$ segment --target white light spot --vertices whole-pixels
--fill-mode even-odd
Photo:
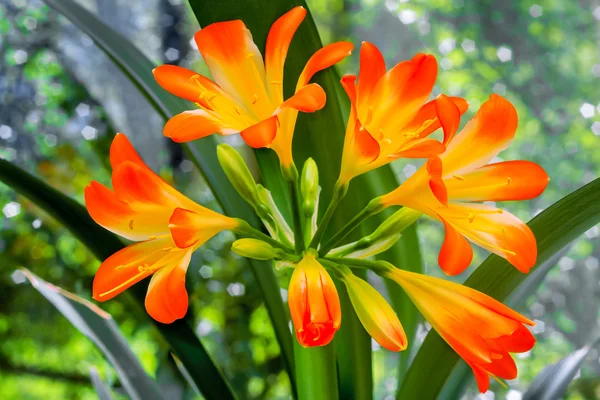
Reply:
[[[404,167],[403,172],[404,174],[407,178],[411,176],[415,173],[417,169],[415,165],[411,164],[409,164]]]
[[[533,321],[535,322],[535,324],[531,329],[531,331],[535,334],[539,334],[544,332],[545,330],[545,323],[542,321],[537,319]]]
[[[575,262],[572,258],[566,257],[562,257],[559,261],[558,263],[559,267],[562,271],[567,271],[573,269],[575,266]]]
[[[180,163],[180,167],[183,172],[191,172],[193,169],[194,164],[189,160],[184,160]]]
[[[25,51],[21,49],[18,50],[13,53],[13,58],[16,64],[19,65],[25,63],[28,59],[28,53]]]
[[[499,83],[494,84],[493,88],[493,92],[500,95],[505,95],[506,91],[506,85],[498,82]]]
[[[47,134],[44,138],[45,143],[49,146],[52,147],[54,147],[57,143],[58,140],[56,135],[51,134]]]
[[[198,325],[196,330],[198,335],[201,336],[205,336],[211,333],[213,329],[213,325],[210,321],[202,320]]]
[[[595,77],[600,77],[600,64],[595,64],[592,68],[592,73],[594,76]]]
[[[598,225],[596,225],[585,232],[585,236],[590,239],[592,239],[600,235],[600,229]]]
[[[372,351],[377,351],[381,349],[381,346],[373,339],[371,339],[371,347]]]
[[[15,202],[10,202],[4,206],[2,210],[4,215],[7,217],[5,218],[11,218],[16,216],[20,213],[21,209],[21,205],[19,203]]]
[[[462,49],[466,52],[468,53],[472,52],[476,49],[476,45],[474,41],[470,39],[464,39],[461,44]]]
[[[193,37],[189,42],[190,48],[194,50],[198,50],[197,44],[196,43]]]
[[[164,52],[165,56],[168,61],[174,61],[178,59],[180,54],[179,50],[171,47]]]
[[[585,265],[588,270],[592,271],[598,269],[599,265],[600,267],[600,262],[598,259],[598,258],[590,256],[584,262]]]
[[[83,117],[88,116],[90,112],[90,106],[84,103],[81,103],[76,107],[75,112],[76,112],[78,116]]]
[[[21,271],[19,270],[17,270],[12,273],[11,278],[15,284],[21,284],[25,283],[27,279],[26,278],[25,274]]]
[[[81,133],[84,139],[89,140],[93,140],[97,138],[97,130],[94,128],[88,125],[87,125],[82,129]]]
[[[584,118],[588,119],[594,116],[595,112],[595,108],[592,104],[588,103],[584,103],[580,108],[579,110],[581,114]]]
[[[597,136],[600,136],[600,122],[597,121],[593,123],[591,127],[592,132]]]
[[[512,50],[509,48],[504,46],[500,46],[497,51],[497,55],[500,61],[504,63],[510,61],[512,58]]]
[[[35,219],[32,223],[32,227],[35,229],[39,229],[41,227],[42,223],[43,222],[39,219]]]
[[[398,17],[403,24],[408,25],[409,25],[415,22],[418,18],[417,14],[414,10],[410,9],[404,9],[406,10],[402,10],[399,14]]]
[[[280,288],[280,293],[281,297],[284,302],[287,302],[288,298],[288,291],[286,289]]]
[[[447,38],[443,40],[442,40],[439,45],[438,47],[441,53],[443,54],[447,54],[456,48],[456,40],[453,38]]]
[[[30,16],[26,17],[25,17],[23,21],[24,26],[30,31],[36,29],[37,25],[37,20],[34,18]]]
[[[509,390],[506,396],[506,400],[522,400],[522,393],[516,390],[510,389],[512,390]]]
[[[529,10],[530,15],[534,18],[538,18],[538,17],[542,16],[543,12],[543,8],[539,5],[535,4],[531,6]]]
[[[599,6],[595,8],[593,12],[593,15],[596,20],[600,21],[600,6]]]
[[[227,288],[227,292],[232,296],[236,297],[238,296],[242,296],[245,292],[245,288],[243,284],[239,283],[231,283]]]
[[[421,20],[420,22],[419,20],[418,27],[419,33],[423,36],[428,35],[430,32],[430,27],[431,27],[429,22],[425,20]]]
[[[212,277],[213,275],[213,268],[207,265],[203,265],[200,269],[199,272],[201,276],[205,279],[208,279]]]
[[[0,125],[0,139],[7,140],[11,138],[13,134],[13,132],[12,128],[6,125]]]
[[[391,12],[395,12],[398,9],[399,5],[397,1],[393,0],[386,0],[385,3],[386,8]]]
[[[448,58],[443,58],[440,62],[440,66],[441,66],[443,70],[450,70],[452,67],[452,60]]]

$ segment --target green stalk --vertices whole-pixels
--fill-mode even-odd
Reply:
[[[321,247],[320,254],[325,255],[332,249],[335,247],[363,222],[372,216],[382,211],[386,208],[380,201],[378,197],[369,202],[369,204],[358,214],[347,223],[339,232],[334,235],[332,239],[327,242]]]
[[[292,213],[293,226],[295,249],[297,254],[301,254],[305,249],[302,222],[302,210],[301,206],[302,202],[298,182],[298,172],[296,167],[293,163],[288,168],[281,167],[282,174],[288,183]]]
[[[304,348],[294,339],[294,350],[296,373],[298,400],[325,400],[338,399],[338,386],[334,347],[333,342],[325,346]]]
[[[340,202],[346,194],[348,189],[348,183],[342,184],[337,182],[334,188],[334,192],[331,200],[324,215],[319,224],[314,236],[309,245],[310,249],[311,248],[317,249],[323,235],[332,217]]]
[[[276,248],[282,249],[286,252],[293,252],[293,249],[292,249],[269,236],[254,228],[244,220],[238,219],[237,220],[239,223],[238,227],[234,229],[234,232],[242,236],[250,237],[261,240],[267,243]]]

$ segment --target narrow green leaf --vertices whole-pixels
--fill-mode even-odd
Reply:
[[[82,205],[38,179],[5,160],[0,160],[0,180],[16,191],[27,197],[37,205],[54,217],[72,232],[98,259],[103,260],[124,247],[118,238],[95,223]],[[179,320],[167,325],[156,322],[150,318],[155,327],[159,330],[171,347],[174,353],[178,355],[193,376],[198,387],[202,388],[203,393],[207,399],[235,399],[233,393],[227,382],[208,354],[195,334],[191,326],[185,320]],[[140,282],[127,291],[135,296],[140,305],[144,304],[147,283]]]
[[[26,269],[20,270],[33,287],[45,297],[76,328],[96,345],[115,369],[120,380],[128,394],[133,399],[146,400],[163,399],[156,384],[146,373],[138,360],[131,350],[111,316],[91,303],[73,294],[46,282]],[[110,399],[110,394],[106,393]]]
[[[538,266],[543,264],[557,252],[600,221],[600,177],[562,199],[531,220],[528,224],[537,238],[538,248]],[[397,399],[418,398],[422,400],[435,399],[460,358],[433,329],[427,336],[412,364],[397,395]],[[492,254],[466,281],[465,285],[487,294],[500,301],[504,301],[529,276],[521,273],[503,259]],[[435,371],[435,374],[424,374],[423,371]]]
[[[189,107],[188,103],[163,90],[154,80],[152,72],[155,65],[148,59],[129,41],[72,0],[45,0],[47,4],[65,16],[80,29],[89,35],[97,45],[130,79],[156,110],[165,120]],[[256,228],[261,225],[252,210],[243,200],[229,182],[219,165],[216,154],[216,140],[212,135],[204,139],[184,144],[183,146],[191,160],[200,170],[216,199],[227,215],[244,219]],[[268,263],[251,260],[248,264],[259,285],[280,346],[283,358],[292,382],[294,385],[292,340],[288,326],[288,319],[279,292],[279,288],[274,274]]]
[[[95,390],[99,400],[113,400],[113,396],[111,394],[110,389],[103,381],[101,377],[100,377],[96,368],[92,366],[89,369],[90,375],[90,379]]]
[[[593,349],[600,340],[600,336],[597,336],[591,343],[575,351],[555,364],[547,366],[539,373],[523,396],[523,400],[551,400],[563,398],[569,384],[575,376],[591,350]]]

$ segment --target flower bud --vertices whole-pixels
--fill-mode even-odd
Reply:
[[[303,213],[308,217],[312,217],[314,213],[319,193],[319,183],[318,168],[316,163],[312,158],[308,158],[305,163],[302,171],[301,180],[301,190],[303,201]]]
[[[270,260],[278,257],[278,251],[269,244],[261,240],[250,238],[243,238],[235,241],[232,245],[232,251],[241,256],[248,258],[259,260]]]
[[[291,315],[298,341],[303,347],[324,346],[331,342],[335,333],[341,325],[341,308],[337,290],[331,277],[316,259],[314,253],[307,253],[296,267],[291,278],[288,291],[288,301]]]
[[[234,187],[244,200],[254,207],[258,206],[258,196],[256,187],[256,183],[243,159],[233,147],[227,144],[220,144],[217,148],[217,156],[220,164],[227,177]]]
[[[407,347],[407,339],[402,326],[396,314],[392,308],[380,293],[376,290],[366,281],[357,277],[348,269],[343,274],[342,279],[347,289],[352,304],[359,319],[367,332],[382,346],[392,351],[404,351]]]
[[[258,184],[256,186],[258,197],[260,203],[257,209],[257,213],[264,223],[271,236],[275,238],[282,243],[286,245],[293,246],[293,233],[274,201],[274,200],[269,190]],[[258,209],[259,207],[261,211],[264,210],[262,214]]]

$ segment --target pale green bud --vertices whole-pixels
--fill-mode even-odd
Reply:
[[[257,207],[259,203],[256,183],[252,175],[245,162],[238,152],[231,146],[227,144],[220,144],[217,148],[217,156],[220,164],[227,177],[234,187],[244,200],[254,207]]]
[[[307,217],[311,217],[314,213],[319,194],[319,177],[317,164],[315,162],[312,158],[308,158],[303,167],[301,178],[301,192],[303,200],[303,212]]]
[[[243,238],[235,241],[232,245],[232,251],[241,256],[248,258],[259,260],[270,260],[279,257],[279,251],[271,246],[271,245],[261,240],[252,238]]]
[[[269,190],[258,184],[256,187],[261,210],[264,210],[264,214],[259,212],[258,214],[264,222],[267,229],[272,236],[282,243],[288,245],[293,245],[293,233],[283,216],[276,205],[272,196]]]

